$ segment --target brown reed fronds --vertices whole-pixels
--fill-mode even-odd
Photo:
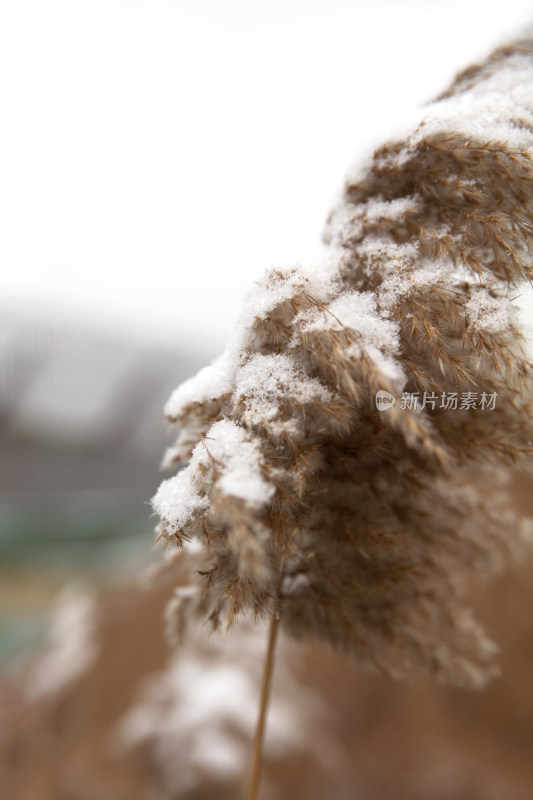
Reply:
[[[490,661],[496,649],[465,604],[462,583],[469,572],[486,577],[523,553],[530,541],[529,524],[509,510],[505,468],[525,466],[532,450],[531,366],[522,349],[522,333],[513,299],[533,274],[533,40],[522,40],[497,51],[483,63],[465,71],[404,133],[385,142],[347,181],[342,198],[328,221],[326,236],[332,255],[313,268],[272,269],[250,295],[236,333],[219,359],[175,391],[165,411],[180,433],[166,455],[166,465],[188,465],[162,484],[154,499],[161,539],[177,543],[196,538],[205,545],[205,563],[199,574],[204,593],[185,613],[206,617],[212,629],[231,627],[239,615],[272,616],[281,579],[282,625],[297,637],[317,637],[396,678],[423,667],[442,680],[466,687],[482,687],[495,670]]]

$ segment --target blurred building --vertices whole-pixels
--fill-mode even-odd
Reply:
[[[97,574],[151,553],[153,524],[149,502],[161,478],[157,471],[163,450],[172,435],[164,421],[163,406],[173,387],[195,371],[202,360],[184,351],[142,345],[48,321],[3,315],[0,325],[0,567],[5,591],[0,596],[0,653],[23,634],[24,624],[40,609],[33,604],[26,608],[20,593],[27,590],[27,580],[51,573],[60,581],[76,571],[96,570]],[[5,590],[14,571],[13,592]]]

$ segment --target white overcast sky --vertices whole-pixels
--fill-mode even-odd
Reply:
[[[218,350],[233,325],[245,288],[262,268],[309,258],[318,246],[325,215],[359,149],[407,110],[434,96],[458,69],[533,18],[531,0],[376,1],[371,3],[303,0],[269,3],[149,0],[13,0],[0,10],[0,229],[0,308],[61,317],[148,340],[164,340],[178,347]]]

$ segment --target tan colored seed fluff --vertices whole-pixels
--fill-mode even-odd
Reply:
[[[314,267],[273,270],[251,291],[235,334],[221,357],[175,391],[166,407],[167,416],[180,430],[176,443],[167,453],[165,466],[188,465],[161,485],[153,501],[162,539],[180,544],[194,538],[206,546],[199,578],[204,590],[182,605],[183,615],[204,615],[213,628],[230,627],[240,614],[270,615],[281,607],[282,624],[295,636],[320,638],[397,678],[420,666],[452,684],[480,688],[495,671],[490,662],[496,648],[470,614],[462,587],[468,573],[492,574],[528,547],[529,525],[510,511],[505,479],[531,455],[530,365],[525,356],[514,298],[533,275],[533,40],[526,39],[495,51],[485,62],[468,69],[404,131],[382,144],[347,180],[342,198],[328,221],[326,236],[331,254]]]

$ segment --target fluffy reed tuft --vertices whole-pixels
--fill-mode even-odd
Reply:
[[[422,111],[410,131],[381,145],[346,183],[344,194],[326,226],[330,257],[312,269],[273,269],[249,296],[237,332],[220,358],[174,392],[166,407],[167,417],[180,428],[176,445],[167,451],[165,466],[189,464],[161,486],[152,503],[161,520],[157,532],[166,543],[197,539],[205,544],[205,563],[200,572],[204,593],[183,605],[184,614],[206,616],[212,628],[230,627],[242,612],[271,616],[281,605],[283,626],[297,637],[316,636],[397,678],[421,667],[458,686],[481,687],[495,670],[490,664],[495,648],[465,605],[463,583],[467,573],[492,574],[528,547],[529,525],[510,511],[505,489],[506,466],[520,465],[531,453],[530,365],[520,348],[522,337],[513,300],[522,282],[533,277],[533,41],[523,40],[497,51],[483,63],[461,73],[448,91]],[[382,389],[397,400],[385,410],[377,409],[375,395]]]

